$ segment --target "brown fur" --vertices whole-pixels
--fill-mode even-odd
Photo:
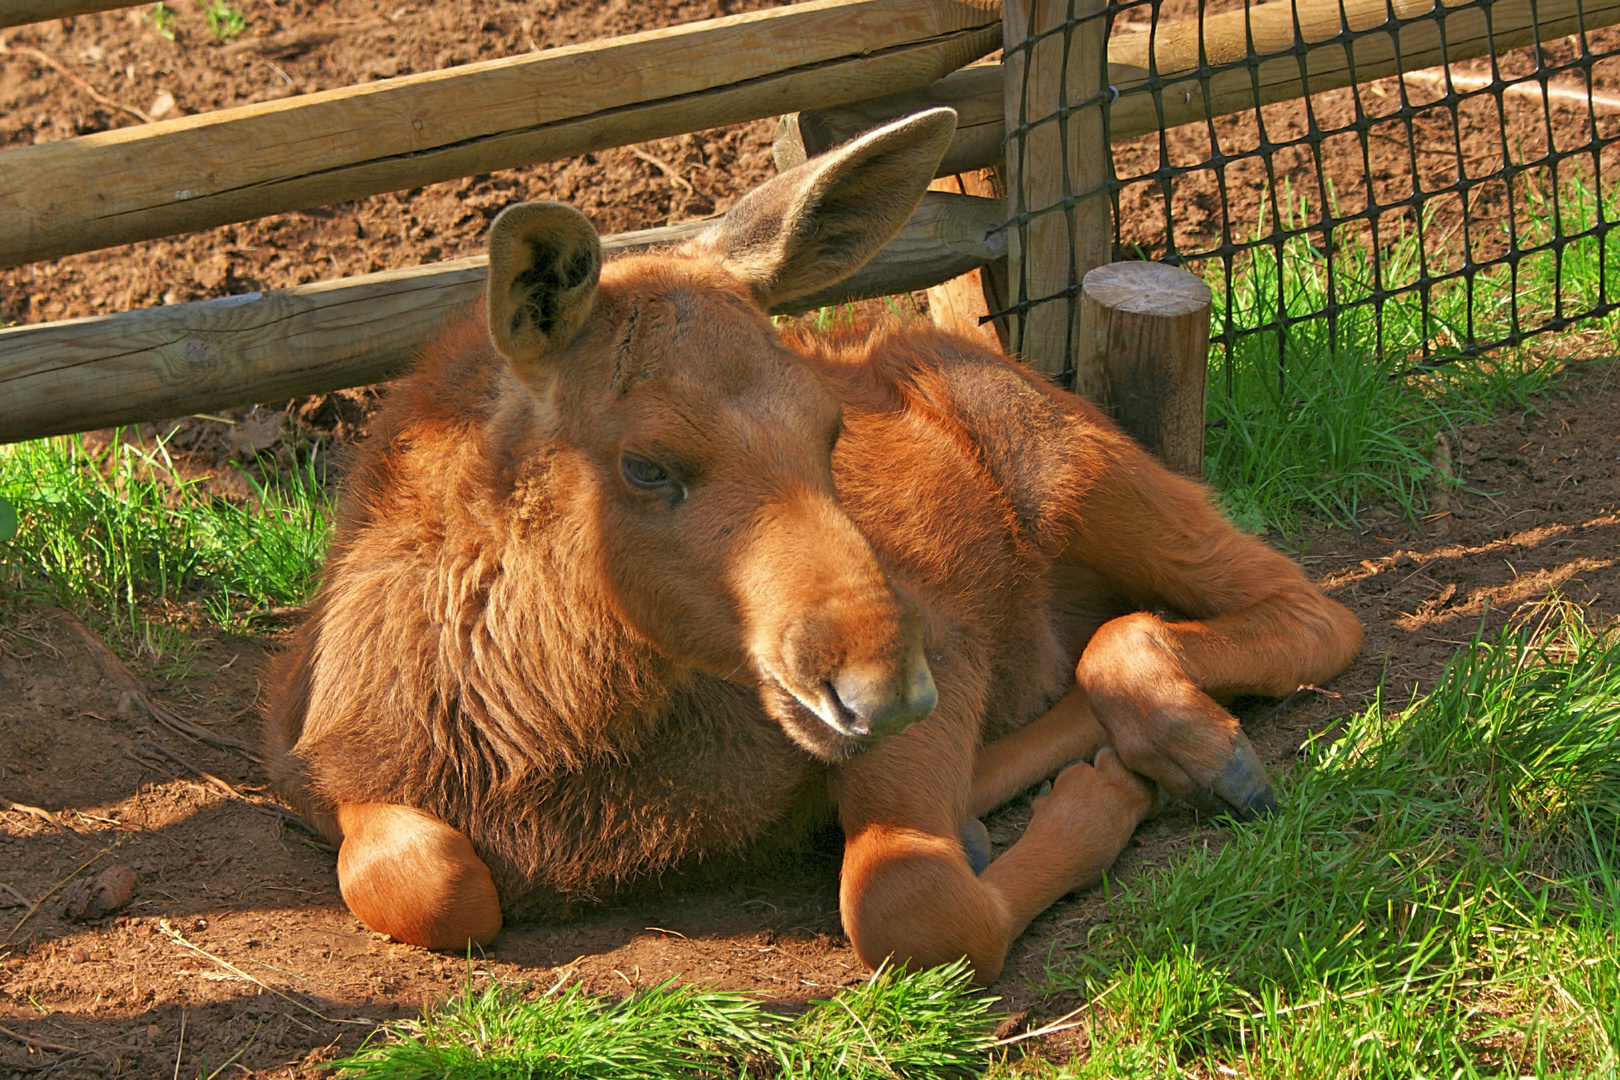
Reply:
[[[507,916],[551,915],[684,859],[742,850],[837,815],[846,830],[843,917],[861,957],[929,963],[967,955],[987,982],[1029,917],[1110,865],[1149,801],[1120,760],[1176,791],[1257,783],[1235,721],[1208,695],[1284,692],[1342,670],[1360,645],[1355,619],[1312,589],[1292,563],[1220,520],[1201,487],[1164,471],[1092,407],[977,342],[920,324],[861,324],[827,335],[776,332],[759,309],[790,274],[758,255],[762,225],[742,221],[748,259],[731,263],[714,243],[606,265],[535,246],[536,271],[512,248],[490,286],[499,354],[479,316],[457,320],[394,390],[347,482],[321,596],[271,680],[267,736],[278,785],[344,849],[344,896],[369,924],[434,947],[488,939],[500,922],[476,875],[485,864]],[[1120,751],[1065,770],[1018,845],[974,878],[957,839],[961,823],[1108,740]],[[550,257],[590,273],[553,275],[571,295],[557,321],[512,290],[541,278]],[[645,489],[627,479],[643,457],[665,469],[670,483]],[[865,723],[909,728],[879,739],[859,734]],[[792,288],[809,288],[798,251]]]

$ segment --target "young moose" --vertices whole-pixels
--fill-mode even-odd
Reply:
[[[396,388],[348,482],[323,590],[271,684],[267,741],[280,790],[337,845],[342,895],[365,924],[405,942],[451,949],[491,939],[507,917],[563,914],[571,903],[680,861],[761,844],[835,812],[847,838],[840,891],[843,922],[860,959],[929,965],[967,956],[982,983],[996,979],[1011,941],[1056,898],[1100,879],[1151,803],[1143,775],[1172,793],[1211,790],[1243,815],[1272,807],[1265,769],[1221,700],[1240,694],[1278,695],[1340,673],[1360,647],[1358,621],[1314,589],[1292,562],[1221,520],[1203,489],[1164,470],[1093,407],[977,342],[921,324],[780,335],[764,311],[846,277],[886,243],[912,213],[954,131],[954,114],[941,108],[895,123],[767,182],[698,239],[674,250],[604,262],[597,235],[579,211],[550,201],[512,206],[492,226],[487,311],[452,326]],[[1056,773],[1020,841],[976,875],[964,849],[964,824]]]

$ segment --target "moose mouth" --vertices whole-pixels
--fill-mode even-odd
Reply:
[[[869,719],[861,716],[847,706],[839,696],[832,680],[826,678],[820,682],[820,693],[810,700],[795,694],[797,701],[835,731],[847,738],[864,742],[873,742],[897,731],[874,731]]]
[[[869,715],[860,714],[845,702],[832,678],[821,679],[813,692],[796,689],[793,683],[769,671],[760,681],[761,699],[767,710],[793,741],[816,756],[829,761],[841,760],[860,750],[902,730],[930,714],[936,699],[931,673],[924,668],[919,677],[912,677],[916,684],[905,705],[880,709]]]

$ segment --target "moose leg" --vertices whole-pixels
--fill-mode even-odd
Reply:
[[[1067,762],[1091,760],[1107,741],[1107,734],[1092,712],[1084,692],[1074,686],[1049,711],[1027,725],[982,747],[976,756],[967,816],[977,818],[1001,805],[1036,782],[1054,776]]]
[[[1080,448],[1101,472],[1084,494],[1059,557],[1064,561],[1091,569],[1139,610],[1103,624],[1086,645],[1077,664],[1077,683],[1125,764],[1176,794],[1210,788],[1243,815],[1270,809],[1274,801],[1265,771],[1236,721],[1218,702],[1242,694],[1283,696],[1302,684],[1325,681],[1345,669],[1359,651],[1363,630],[1353,614],[1315,589],[1294,561],[1230,525],[1213,509],[1206,490],[1164,469],[1122,435],[1099,427],[1091,430],[1094,446]],[[1151,612],[1156,609],[1178,613],[1170,619]]]
[[[1044,768],[1045,754],[1036,739],[1006,745],[979,785],[979,768],[978,719],[983,713],[981,696],[954,678],[966,666],[943,663],[936,668],[940,703],[932,716],[902,733],[886,738],[834,770],[834,788],[846,840],[839,902],[846,931],[862,961],[873,967],[888,959],[920,968],[967,957],[980,983],[994,982],[1002,968],[1009,945],[1034,916],[1067,892],[1094,883],[1116,857],[1151,804],[1146,786],[1109,751],[1098,752],[1095,766],[1079,763],[1062,770],[1050,795],[1038,801],[1022,838],[976,877],[961,843],[960,826],[973,802],[1017,776],[1031,782],[1058,769],[1067,756]],[[1072,698],[1038,721],[1064,754],[1086,751],[1084,712]]]
[[[1151,803],[1149,791],[1106,747],[1092,764],[1076,763],[1060,771],[1049,794],[1037,800],[1022,838],[978,876],[973,875],[953,825],[941,828],[873,821],[847,835],[839,900],[845,927],[858,956],[871,968],[887,960],[919,969],[967,957],[981,986],[996,981],[1010,945],[1034,917],[1068,892],[1095,884],[1116,859]]]
[[[341,893],[350,910],[370,928],[400,941],[433,949],[462,950],[470,943],[485,944],[494,938],[503,923],[491,872],[474,851],[466,835],[425,811],[393,803],[339,804],[336,815],[343,834],[337,868]]]

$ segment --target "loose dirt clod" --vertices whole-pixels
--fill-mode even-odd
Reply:
[[[88,882],[81,881],[73,883],[63,892],[59,917],[69,921],[80,921],[100,918],[120,909],[129,902],[138,879],[134,870],[123,866],[114,866],[108,868]]]

